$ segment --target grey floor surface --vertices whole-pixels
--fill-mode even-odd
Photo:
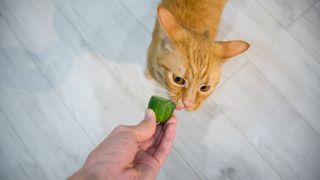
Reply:
[[[65,179],[82,165],[89,152],[115,127],[120,124],[137,124],[143,116],[149,97],[156,92],[154,84],[145,78],[144,73],[147,46],[150,42],[158,1],[152,0],[18,0],[0,0],[0,180],[34,179]],[[217,90],[199,111],[193,113],[177,112],[178,128],[176,140],[172,151],[157,179],[192,180],[199,179],[222,180],[320,180],[320,0],[230,0],[225,8],[219,33],[218,40],[244,39],[251,43],[251,49],[243,55],[235,58],[224,65],[222,81]]]

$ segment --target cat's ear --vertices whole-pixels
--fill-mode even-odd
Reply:
[[[236,41],[217,42],[216,42],[218,46],[218,52],[223,59],[225,59],[233,57],[242,53],[246,51],[250,46],[250,44],[244,41],[238,40],[234,40]]]
[[[179,25],[176,21],[174,17],[170,12],[170,11],[163,7],[164,6],[159,5],[157,11],[158,19],[161,26],[164,31],[165,35],[167,35],[170,40],[175,42],[179,41],[183,39],[187,36],[187,31]]]

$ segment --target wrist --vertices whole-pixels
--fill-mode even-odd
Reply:
[[[68,180],[84,180],[89,178],[86,178],[86,177],[82,170],[81,169],[68,178]]]
[[[111,180],[116,179],[114,174],[113,172],[109,172],[107,168],[102,168],[88,169],[82,168],[70,177],[69,176],[68,180]]]

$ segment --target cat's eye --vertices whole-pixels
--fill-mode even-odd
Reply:
[[[185,80],[181,77],[174,75],[173,78],[174,82],[179,85],[184,85],[185,84]]]
[[[200,87],[200,90],[203,92],[207,92],[210,88],[210,86],[206,85],[204,85]]]

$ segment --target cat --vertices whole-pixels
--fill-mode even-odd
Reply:
[[[221,70],[222,64],[230,58],[246,51],[250,46],[247,42],[239,40],[222,42],[214,42],[216,36],[221,14],[227,0],[162,0],[157,9],[157,16],[155,25],[152,36],[152,40],[148,49],[147,56],[147,73],[169,92],[169,96],[176,105],[178,111],[184,109],[191,111],[197,110],[203,103],[213,92],[220,80]]]

